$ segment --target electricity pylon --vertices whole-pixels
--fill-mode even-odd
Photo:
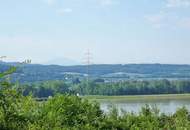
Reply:
[[[89,87],[89,70],[90,66],[92,63],[92,54],[89,49],[88,49],[86,53],[85,54],[85,60],[84,58],[85,62],[84,62],[86,66],[86,74],[87,72],[86,81],[87,87]]]

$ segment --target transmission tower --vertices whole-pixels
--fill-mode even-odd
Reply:
[[[85,60],[84,58],[85,61],[84,62],[86,66],[86,72],[87,76],[86,77],[86,83],[88,88],[89,86],[89,74],[90,76],[89,72],[90,66],[92,63],[92,54],[89,49],[88,49],[86,53],[85,54]]]

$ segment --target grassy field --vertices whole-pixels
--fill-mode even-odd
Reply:
[[[101,101],[124,101],[127,100],[125,101],[129,100],[128,101],[132,100],[130,101],[135,100],[187,100],[189,99],[190,101],[190,94],[166,94],[162,95],[142,95],[126,96],[98,96],[100,95],[92,96],[84,96],[83,98],[90,100]]]

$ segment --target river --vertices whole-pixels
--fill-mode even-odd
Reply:
[[[107,113],[110,109],[110,106],[114,106],[119,109],[119,111],[123,110],[127,112],[131,112],[138,113],[140,112],[142,107],[146,105],[146,104],[152,107],[156,107],[155,106],[159,109],[161,113],[170,114],[175,113],[178,108],[182,108],[184,105],[190,112],[190,100],[188,99],[163,99],[161,100],[120,100],[122,101],[118,100],[117,101],[113,100],[108,100],[100,101],[100,105],[102,110]]]

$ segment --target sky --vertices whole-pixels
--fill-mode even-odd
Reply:
[[[190,64],[190,0],[0,0],[0,56],[7,56],[7,61],[21,61],[25,59],[31,59],[33,63],[48,64],[62,64],[64,60],[71,62],[74,64],[81,64],[85,63],[86,59],[85,53],[89,50],[91,54],[91,63],[96,64],[116,64],[139,63],[152,63],[175,64]]]

